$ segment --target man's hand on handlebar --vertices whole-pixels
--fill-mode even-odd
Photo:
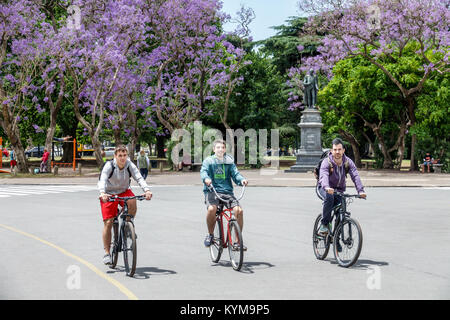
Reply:
[[[152,192],[149,190],[148,189],[145,193],[145,199],[147,200],[151,200],[152,196]]]
[[[212,183],[211,179],[207,178],[204,180],[204,183],[208,186],[210,186],[211,182]]]
[[[103,202],[107,202],[111,196],[110,194],[105,193],[101,193],[99,197],[99,199]]]
[[[367,195],[364,193],[360,193],[359,196],[360,198],[365,199],[366,199]]]
[[[248,181],[246,180],[242,180],[241,184],[244,186],[247,186],[248,185]]]

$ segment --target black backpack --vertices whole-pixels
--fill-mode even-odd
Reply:
[[[109,180],[112,176],[114,172],[115,168],[114,164],[113,166],[114,159],[111,160],[107,161],[106,161],[103,163],[100,169],[100,173],[98,179],[100,180],[101,175],[105,165],[106,165],[107,162],[110,162],[112,167],[111,173],[109,174],[108,178]],[[130,180],[132,176],[129,166],[127,168],[129,174]]]
[[[318,163],[314,169],[314,174],[317,181],[319,181],[320,176],[320,168],[322,163],[325,159],[328,161],[329,165],[329,172],[330,176],[332,174],[334,169],[328,156],[329,155],[329,151],[324,151],[326,152],[323,152],[320,159]],[[344,164],[345,170],[346,177],[349,171],[349,163],[347,159]]]

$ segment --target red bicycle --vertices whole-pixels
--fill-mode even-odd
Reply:
[[[228,248],[231,263],[234,270],[238,271],[242,268],[244,251],[242,234],[238,223],[234,216],[231,206],[233,199],[228,197],[225,199],[218,195],[214,187],[211,185],[208,186],[209,190],[214,192],[220,201],[216,213],[216,222],[213,240],[210,247],[209,246],[211,259],[214,263],[218,263],[222,254],[224,248]],[[245,186],[243,186],[240,197],[236,200],[241,200],[244,194]],[[227,222],[227,230],[226,237],[225,239],[224,218]]]

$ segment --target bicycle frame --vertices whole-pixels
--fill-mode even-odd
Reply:
[[[122,252],[122,241],[123,229],[125,224],[123,223],[125,222],[127,217],[133,217],[132,215],[128,214],[128,206],[126,201],[124,201],[124,206],[120,209],[118,209],[118,212],[116,216],[113,221],[113,228],[115,224],[116,225],[118,226],[118,237],[117,244],[115,244],[116,248],[117,248],[118,252]],[[130,222],[134,225],[133,221],[130,218]],[[121,221],[123,222],[119,222],[119,219],[123,220]]]
[[[332,208],[332,214],[331,221],[335,221],[334,227],[330,232],[329,236],[333,239],[335,231],[337,230],[338,226],[346,221],[351,215],[351,214],[347,209],[347,202],[350,202],[352,197],[356,197],[356,195],[348,195],[340,192],[336,192],[336,194],[341,196],[341,200],[339,204],[338,204]],[[349,233],[351,239],[352,233],[351,224],[350,226],[349,224]]]
[[[223,210],[218,208],[218,213],[216,213],[216,220],[220,223],[221,233],[219,233],[223,235],[223,238],[221,239],[223,248],[227,248],[228,239],[231,239],[231,235],[229,225],[231,221],[236,220],[234,217],[231,207]],[[225,238],[223,219],[227,220],[227,237]]]
[[[230,200],[222,199],[217,193],[214,187],[211,184],[210,188],[216,195],[218,199],[223,202],[218,205],[216,215],[216,220],[220,222],[221,234],[223,235],[223,239],[221,239],[223,248],[227,248],[227,244],[229,239],[231,239],[231,234],[230,230],[229,225],[231,221],[236,221],[233,212],[232,208],[227,208],[223,209],[227,204],[230,205]],[[223,220],[224,216],[227,221],[227,237],[225,237]],[[237,200],[241,200],[244,194],[245,188],[244,185],[241,194]]]
[[[114,247],[116,247],[118,251],[118,252],[122,252],[122,241],[123,229],[127,218],[130,217],[130,221],[134,228],[133,218],[135,217],[128,213],[128,206],[127,201],[131,199],[136,199],[141,200],[145,197],[141,195],[140,196],[128,197],[123,197],[123,198],[115,196],[116,197],[111,197],[111,199],[107,201],[113,201],[122,200],[123,204],[122,208],[118,210],[116,217],[114,217],[113,224],[113,228],[117,223],[118,227],[118,238],[117,243],[114,244]],[[123,222],[119,223],[119,219],[123,220],[121,221]]]

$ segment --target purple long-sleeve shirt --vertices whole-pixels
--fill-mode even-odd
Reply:
[[[338,166],[333,159],[331,151],[328,156],[328,157],[333,167],[333,171],[331,175],[330,174],[329,165],[330,167],[329,161],[325,159],[322,161],[320,169],[320,176],[319,183],[324,189],[331,188],[335,189],[340,192],[345,192],[346,188],[345,162],[348,161],[349,166],[349,170],[348,172],[356,188],[358,193],[364,193],[364,188],[360,178],[356,167],[353,161],[349,158],[343,155],[343,161],[341,166]]]

